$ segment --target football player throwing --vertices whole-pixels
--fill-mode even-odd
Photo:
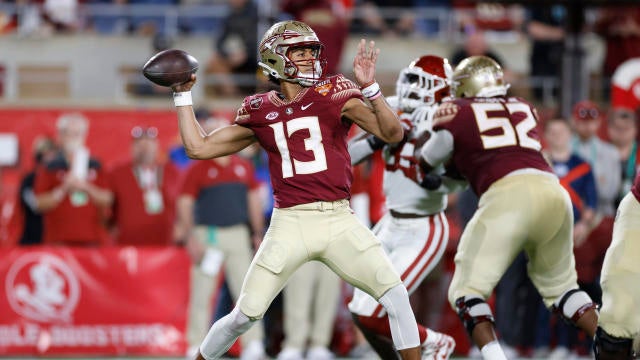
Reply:
[[[362,39],[353,63],[357,84],[341,75],[323,77],[323,45],[309,25],[296,21],[284,21],[275,24],[266,32],[259,46],[261,60],[259,65],[267,76],[281,86],[279,90],[246,97],[233,124],[205,134],[195,121],[189,91],[196,79],[174,88],[180,132],[187,154],[196,159],[207,159],[234,153],[257,141],[268,154],[275,206],[269,227],[246,275],[236,306],[230,313],[213,324],[200,347],[199,359],[212,359],[221,357],[237,338],[261,318],[294,271],[304,263],[315,260],[324,263],[343,279],[378,300],[387,310],[394,345],[404,359],[420,359],[420,345],[416,321],[410,306],[407,291],[377,238],[356,216],[349,207],[350,189],[352,176],[347,145],[348,132],[353,123],[389,143],[399,142],[403,135],[402,125],[383,97],[375,80],[375,65],[379,51],[371,41],[368,47]],[[369,100],[370,106],[363,101],[363,96]]]

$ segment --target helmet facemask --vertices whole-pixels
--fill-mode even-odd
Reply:
[[[323,45],[319,43],[312,42],[308,43],[302,43],[286,47],[280,46],[276,49],[276,53],[283,52],[285,61],[284,73],[290,78],[282,79],[286,81],[296,82],[303,86],[312,86],[322,77],[323,71],[326,65],[326,60],[322,56]],[[302,49],[309,49],[313,50],[313,59],[295,61],[290,58],[291,54],[297,50]],[[310,71],[302,72],[300,67],[310,67],[311,67]],[[304,63],[311,62],[311,65]]]
[[[400,109],[406,112],[411,112],[421,106],[430,106],[438,104],[446,97],[450,97],[450,81],[452,70],[446,59],[437,56],[429,55],[425,55],[415,60],[406,68],[400,72],[396,85],[396,93],[398,97]]]
[[[429,105],[433,105],[437,103],[436,97],[436,93],[441,90],[445,89],[449,86],[446,80],[440,77],[436,76],[415,68],[404,68],[401,72],[397,81],[396,88],[396,92],[398,96],[400,108],[404,111],[409,112],[420,106]]]

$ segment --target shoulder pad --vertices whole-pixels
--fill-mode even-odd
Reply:
[[[327,78],[331,88],[327,91],[331,93],[331,97],[335,100],[341,98],[356,96],[362,96],[359,86],[354,82],[340,74]]]
[[[453,102],[445,102],[440,105],[436,111],[433,118],[433,126],[441,125],[452,120],[457,114],[459,110],[459,106]]]
[[[265,94],[255,94],[257,95],[248,96],[244,98],[242,105],[238,110],[236,116],[235,123],[240,124],[240,125],[248,121],[250,117],[250,113],[259,110],[263,104],[266,99]]]

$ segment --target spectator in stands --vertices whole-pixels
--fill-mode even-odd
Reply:
[[[464,59],[470,56],[477,56],[482,55],[490,57],[500,64],[503,70],[505,81],[513,84],[515,75],[507,66],[501,56],[498,55],[490,46],[488,42],[484,31],[473,27],[466,32],[466,36],[462,45],[454,50],[452,54],[449,58],[452,65],[454,67]]]
[[[413,0],[363,0],[357,4],[356,8],[361,11],[361,16],[354,20],[354,31],[376,35],[389,36],[407,36],[413,33],[415,25],[415,16],[413,12]],[[399,9],[399,13],[395,11]]]
[[[595,25],[595,29],[598,34],[602,36],[606,46],[606,51],[605,60],[603,66],[603,75],[608,78],[612,76],[617,67],[625,61],[634,57],[640,57],[640,6],[636,5],[605,7],[600,9],[599,17]]]
[[[177,202],[177,222],[175,232],[175,238],[186,244],[193,260],[191,275],[191,291],[187,335],[189,346],[195,350],[207,332],[210,324],[212,310],[210,305],[212,297],[215,293],[216,279],[222,274],[221,269],[224,262],[224,273],[234,301],[238,299],[244,276],[250,264],[254,251],[261,241],[265,229],[259,190],[260,184],[255,180],[254,169],[249,161],[236,155],[195,162],[187,170],[184,183]],[[243,348],[242,359],[259,359],[265,356],[263,340],[264,335],[262,326],[254,326],[241,337]],[[224,124],[225,120],[220,120],[205,131],[210,131]]]
[[[345,9],[337,5],[336,0],[284,0],[281,4],[281,9],[285,12],[290,14],[296,20],[304,22],[313,28],[320,40],[325,46],[323,53],[326,58],[327,62],[326,68],[323,74],[328,75],[334,75],[340,72],[339,69],[340,62],[345,42],[348,36],[349,22]]]
[[[37,170],[34,188],[36,196],[37,210],[43,214],[44,232],[44,243],[59,245],[102,245],[106,234],[103,224],[104,211],[111,202],[111,194],[106,187],[105,174],[99,161],[91,156],[89,150],[85,146],[89,123],[85,116],[79,113],[64,113],[58,118],[57,125],[58,144],[61,149],[61,153],[45,166]]]
[[[45,166],[55,157],[58,152],[54,140],[46,137],[35,139],[33,146],[34,169],[30,171],[22,178],[19,191],[20,199],[20,209],[23,215],[23,227],[21,236],[19,242],[20,245],[32,245],[42,243],[43,227],[43,223],[42,216],[38,210],[36,198],[34,191],[35,175],[40,167]]]
[[[129,31],[129,24],[128,9],[121,5],[127,4],[127,0],[83,0],[83,3],[90,5],[107,6],[111,5],[110,12],[97,11],[93,11],[86,17],[86,26],[88,30],[93,31],[99,34],[121,36]]]
[[[618,151],[621,170],[621,184],[619,193],[614,204],[616,209],[622,199],[631,189],[637,171],[640,165],[640,151],[637,140],[638,130],[637,116],[636,112],[624,107],[618,107],[611,110],[608,116],[608,120],[607,127],[609,138]]]
[[[333,328],[339,301],[341,279],[320,262],[313,261],[303,265],[292,275],[283,291],[284,295],[283,302],[284,331],[285,337],[281,352],[277,355],[277,360],[326,360],[333,359],[334,355],[329,349],[333,332]]]
[[[503,59],[491,49],[486,39],[484,31],[476,29],[472,29],[467,32],[462,46],[453,51],[452,55],[449,58],[454,67],[464,59],[470,56],[477,56],[482,55],[490,57],[500,64],[503,68],[505,65]]]
[[[593,224],[598,198],[595,179],[589,164],[579,156],[573,152],[571,145],[572,130],[569,123],[565,119],[555,118],[548,120],[545,124],[545,138],[547,147],[544,153],[547,159],[552,165],[554,171],[560,180],[561,184],[570,195],[574,217],[574,245],[577,249],[582,247]],[[578,333],[577,329],[563,322],[553,321],[555,328],[556,348],[550,353],[545,352],[551,344],[550,331],[550,314],[540,299],[538,303],[538,315],[535,338],[537,356],[553,359],[565,358],[578,344]],[[592,291],[593,287],[598,287],[597,283],[591,283],[587,284],[579,282],[580,287],[595,299],[601,298],[598,290]],[[583,265],[580,258],[576,258],[576,265],[579,269]],[[589,347],[584,347],[582,351],[588,351]]]
[[[577,154],[589,163],[593,170],[596,180],[596,184],[599,196],[598,203],[598,212],[601,216],[612,217],[615,213],[614,202],[619,193],[620,187],[620,165],[618,152],[614,146],[598,137],[598,133],[603,116],[602,112],[596,104],[588,100],[584,100],[574,104],[572,115],[572,124],[575,130],[575,134],[572,140],[572,148]]]
[[[216,81],[215,92],[225,96],[236,96],[255,92],[256,84],[257,38],[259,18],[256,4],[250,0],[230,0],[229,5],[229,13],[224,20],[221,33],[216,39],[212,55],[208,62],[207,72],[213,74]]]
[[[529,18],[525,26],[526,32],[530,39],[531,43],[531,51],[529,59],[530,75],[535,80],[540,80],[540,82],[533,82],[533,95],[535,100],[539,102],[556,98],[559,93],[559,81],[562,69],[562,59],[564,48],[564,39],[566,35],[564,25],[567,21],[567,12],[565,6],[560,4],[545,6],[532,6],[529,10]],[[552,81],[556,81],[551,88],[552,92],[544,93],[549,87]]]
[[[148,36],[152,36],[159,33],[163,34],[167,34],[166,29],[165,29],[167,20],[164,14],[159,15],[151,14],[147,9],[161,10],[162,8],[168,9],[174,7],[179,4],[179,0],[124,0],[131,5],[143,5],[143,7],[134,8],[129,18],[130,31],[138,35]]]
[[[483,31],[487,31],[507,33],[508,32],[517,33],[523,21],[523,11],[520,5],[507,5],[497,1],[456,0],[452,0],[452,4],[454,8],[454,14],[457,19],[457,24],[460,29],[467,33],[470,29],[478,29]]]
[[[172,234],[175,216],[175,200],[177,195],[179,182],[179,173],[176,167],[170,163],[160,163],[158,157],[158,130],[154,127],[144,128],[136,125],[131,131],[132,140],[131,149],[131,160],[114,168],[109,174],[109,188],[112,193],[113,202],[112,207],[113,214],[114,236],[117,245],[169,245],[173,243]]]
[[[57,33],[71,33],[80,30],[82,24],[80,19],[78,5],[78,0],[44,0],[42,6],[44,25],[50,27],[52,32]]]

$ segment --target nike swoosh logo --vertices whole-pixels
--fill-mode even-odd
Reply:
[[[301,108],[301,110],[305,111],[303,110],[305,110],[313,104],[313,102],[310,103],[306,105],[302,105]]]

